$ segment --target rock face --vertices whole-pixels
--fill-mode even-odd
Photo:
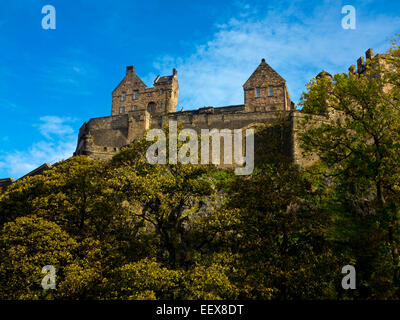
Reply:
[[[184,128],[190,128],[196,130],[199,134],[201,129],[235,129],[250,128],[253,124],[272,123],[277,117],[277,113],[285,114],[289,117],[295,109],[295,105],[290,99],[285,80],[263,60],[243,86],[245,99],[244,104],[216,108],[208,107],[186,111],[176,111],[179,89],[176,69],[173,69],[171,76],[157,76],[154,82],[154,87],[148,89],[143,81],[138,77],[133,66],[128,66],[124,78],[112,93],[112,101],[111,116],[91,119],[82,126],[80,130],[75,155],[86,155],[94,159],[109,159],[123,147],[142,135],[148,129],[157,128],[161,129],[172,120],[182,124]]]

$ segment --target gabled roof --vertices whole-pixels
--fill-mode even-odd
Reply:
[[[262,59],[261,63],[259,65],[249,78],[244,84],[243,87],[245,88],[249,88],[254,87],[261,84],[262,83],[281,84],[285,83],[285,80],[269,65],[265,62],[265,59]]]
[[[135,82],[142,86],[147,87],[146,85],[139,77],[135,72],[132,72],[128,74],[125,78],[129,77],[133,84],[134,82],[135,84]]]
[[[29,176],[34,176],[43,173],[43,172],[52,168],[52,165],[48,163],[45,163],[30,172],[26,174],[22,177],[17,180],[19,180]]]
[[[136,84],[138,87],[147,88],[146,84],[142,81],[136,73],[132,70],[131,72],[127,72],[124,78],[117,86],[113,91],[113,92],[118,89],[121,84],[125,81],[129,79],[134,86]]]

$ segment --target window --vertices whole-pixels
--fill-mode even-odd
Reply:
[[[156,111],[157,105],[155,102],[151,102],[148,104],[148,108],[147,108],[149,112],[153,112]]]
[[[137,100],[138,98],[138,92],[136,89],[133,93],[133,100]]]
[[[137,110],[137,106],[135,104],[132,108],[132,110]]]
[[[120,107],[120,114],[121,114],[125,112],[125,107]]]
[[[260,97],[260,88],[256,88],[256,96],[257,98]]]
[[[102,149],[106,152],[107,151],[107,147],[105,147]]]
[[[159,104],[159,108],[161,109],[163,105],[163,103],[161,101]]]
[[[160,88],[159,94],[162,95],[163,94],[163,90],[161,89]]]
[[[124,91],[121,96],[121,101],[125,101],[126,99],[126,94]]]
[[[273,96],[273,88],[274,87],[270,86],[268,88],[268,96]]]

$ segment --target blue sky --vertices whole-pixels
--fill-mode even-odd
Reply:
[[[90,118],[110,115],[111,106],[111,92],[123,77],[126,65],[134,65],[138,75],[150,86],[157,75],[170,75],[173,67],[177,67],[180,92],[178,107],[187,110],[211,105],[218,106],[243,103],[242,86],[263,58],[286,79],[292,99],[297,103],[306,83],[323,68],[332,74],[345,71],[371,46],[375,52],[384,52],[389,48],[391,39],[400,31],[400,1],[236,1],[208,0],[108,1],[25,0],[3,1],[0,11],[0,108],[2,119],[0,130],[0,178],[10,177],[17,178],[46,162],[52,163],[70,157],[75,149],[79,127]],[[56,30],[44,30],[40,24],[44,15],[40,12],[45,4],[56,8]],[[346,30],[341,27],[343,5],[353,5],[356,10],[356,30]]]

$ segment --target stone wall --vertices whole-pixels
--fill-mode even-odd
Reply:
[[[194,129],[199,135],[202,129],[216,129],[220,130],[225,129],[241,129],[262,127],[268,125],[272,125],[283,116],[286,119],[292,119],[293,115],[293,111],[275,112],[271,111],[267,112],[243,112],[244,105],[217,108],[209,107],[191,111],[187,111],[172,113],[162,116],[151,116],[148,112],[142,111],[132,111],[122,115],[92,119],[81,128],[78,139],[78,145],[75,155],[79,155],[83,154],[88,155],[94,159],[109,159],[124,146],[128,144],[135,139],[142,136],[146,130],[154,128],[161,129],[165,127],[171,121],[175,121],[187,129]],[[284,144],[286,153],[291,157],[292,151],[292,141],[285,135],[283,146]]]
[[[173,75],[162,77],[158,76],[154,82],[154,87],[148,88],[140,78],[136,74],[133,66],[128,66],[126,70],[126,75],[119,85],[115,88],[112,94],[112,106],[111,115],[115,115],[124,114],[134,110],[147,111],[153,115],[157,115],[166,114],[170,112],[175,112],[179,93],[179,87],[177,79],[177,73],[176,69],[173,69]]]
[[[294,104],[290,99],[285,80],[263,60],[243,86],[245,99],[244,104],[217,108],[211,107],[206,107],[195,110],[176,112],[179,91],[177,72],[174,68],[171,76],[159,76],[155,79],[153,88],[148,88],[136,74],[133,66],[127,66],[125,77],[112,93],[112,108],[111,117],[94,118],[82,126],[78,139],[78,144],[75,155],[85,154],[95,159],[109,159],[124,146],[143,135],[146,130],[154,128],[162,129],[171,121],[176,121],[185,128],[194,129],[199,135],[202,129],[240,129],[271,124],[284,113],[288,119],[290,111],[294,109]],[[290,146],[290,139],[285,137],[285,145]],[[133,110],[133,105],[137,107]]]
[[[246,111],[250,112],[255,111],[259,112],[268,111],[277,111],[290,110],[294,109],[294,104],[291,102],[289,93],[286,85],[286,81],[262,59],[261,63],[246,82],[243,86],[244,91],[245,107]]]

